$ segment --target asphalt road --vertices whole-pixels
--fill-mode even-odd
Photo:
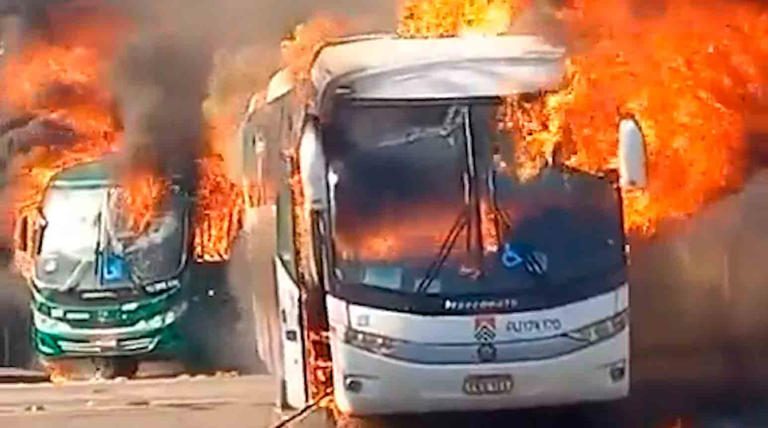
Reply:
[[[726,199],[700,214],[694,222],[672,223],[663,227],[658,238],[634,242],[632,257],[632,397],[616,406],[593,405],[568,408],[507,412],[404,416],[364,421],[364,426],[399,427],[449,426],[598,427],[768,427],[768,314],[763,310],[768,299],[768,264],[763,261],[768,247],[768,227],[761,227],[768,217],[767,177],[759,178],[744,193]],[[274,408],[276,384],[272,373],[277,366],[277,326],[270,264],[274,235],[271,215],[268,210],[260,213],[255,225],[233,263],[232,274],[244,313],[243,322],[260,331],[265,343],[244,343],[243,356],[253,358],[247,376],[192,379],[183,378],[63,385],[0,385],[0,427],[125,427],[203,427],[222,426],[267,427],[279,420]],[[296,425],[308,427],[330,426],[322,412],[316,412]],[[265,357],[261,360],[255,359],[256,349]],[[361,421],[343,421],[358,426]]]
[[[39,384],[25,385],[18,384],[0,386],[0,426],[29,428],[36,427],[86,428],[185,427],[268,427],[279,418],[274,409],[274,385],[268,376],[220,377],[183,377],[154,380],[76,382],[64,385]]]

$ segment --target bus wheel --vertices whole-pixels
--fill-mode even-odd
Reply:
[[[132,358],[94,358],[93,364],[96,371],[94,376],[105,379],[113,379],[119,377],[123,377],[130,378],[135,376],[138,371],[138,361]]]
[[[94,375],[97,378],[107,379],[111,379],[115,377],[116,368],[114,362],[111,358],[94,358],[92,361],[95,372]]]

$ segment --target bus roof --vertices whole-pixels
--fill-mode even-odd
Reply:
[[[111,184],[111,177],[106,160],[102,159],[76,165],[61,171],[52,178],[51,183],[52,187],[62,188],[105,187]]]
[[[391,35],[344,39],[329,43],[318,51],[311,73],[312,81],[321,99],[328,89],[342,89],[360,98],[395,99],[408,98],[423,99],[492,96],[541,89],[558,84],[563,74],[562,62],[565,49],[549,44],[540,37],[528,35],[514,35],[490,37],[463,37],[420,39],[406,39]]]

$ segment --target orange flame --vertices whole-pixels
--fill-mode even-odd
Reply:
[[[230,152],[228,148],[235,139],[235,119],[226,111],[209,118],[210,133],[206,142],[206,155],[198,161],[198,186],[194,224],[193,243],[195,259],[200,262],[223,262],[229,260],[236,239],[244,224],[245,205],[249,192],[248,183],[238,182],[232,179],[227,162],[227,156]]]
[[[54,384],[60,385],[68,382],[76,377],[77,371],[73,364],[65,362],[49,361],[44,364],[44,367],[49,376],[50,381]]]
[[[561,142],[566,164],[592,172],[608,169],[616,163],[618,114],[632,114],[640,121],[647,143],[649,186],[645,191],[625,192],[625,222],[629,229],[651,234],[662,219],[689,216],[725,190],[739,186],[743,181],[745,113],[761,104],[767,76],[760,66],[767,59],[768,47],[755,41],[768,32],[768,15],[765,10],[753,5],[716,2],[696,6],[689,2],[671,1],[661,16],[635,17],[629,1],[599,2],[583,0],[565,16],[567,25],[584,46],[569,59],[567,85],[561,90],[547,95],[532,104],[516,98],[508,100],[505,123],[514,125],[524,143],[517,148],[518,170],[525,176],[535,173],[555,149],[555,142]]]
[[[308,331],[309,346],[308,349],[310,370],[309,374],[311,387],[310,396],[313,401],[319,399],[327,393],[332,390],[333,381],[332,376],[332,366],[329,349],[329,337],[327,331]],[[321,403],[322,404],[331,405],[331,402]]]
[[[11,170],[13,178],[13,205],[17,210],[26,205],[38,203],[50,178],[59,171],[77,164],[94,160],[115,149],[116,131],[108,106],[110,101],[109,93],[104,90],[99,76],[104,63],[95,51],[85,48],[64,48],[47,45],[36,45],[17,57],[10,58],[0,73],[0,83],[4,99],[12,109],[30,112],[40,118],[45,118],[67,130],[59,145],[47,140],[38,143],[25,155],[15,159]]]
[[[318,400],[332,390],[332,366],[327,327],[323,324],[327,321],[319,318],[319,312],[305,312],[303,321],[307,327],[305,338],[308,344],[306,365],[310,390],[310,401]],[[310,226],[309,211],[303,191],[297,152],[291,152],[290,159],[293,173],[290,179],[293,207],[294,234],[293,238],[297,249],[297,264],[299,268],[301,277],[307,279],[309,274],[308,269],[308,261],[311,256],[309,252],[310,246]],[[321,300],[307,298],[306,307],[315,309],[323,304]],[[335,412],[335,403],[329,399],[319,402],[319,406],[330,409]]]
[[[307,83],[310,78],[310,73],[317,51],[332,38],[342,35],[346,24],[339,20],[330,16],[318,16],[306,23],[298,25],[291,34],[281,44],[282,65],[291,73],[293,79],[297,84],[296,92],[299,99],[309,101],[313,94],[309,91]],[[307,343],[306,360],[310,401],[318,400],[332,389],[331,364],[327,332],[316,320],[316,314],[305,312],[303,321],[307,327],[305,338]],[[303,191],[302,180],[297,150],[291,150],[288,154],[292,173],[290,180],[293,207],[294,234],[293,238],[297,249],[296,260],[300,276],[306,280],[310,274],[308,267],[310,240],[310,224],[309,211]],[[331,400],[325,400],[318,405],[332,409],[336,407]],[[314,307],[318,301],[307,302],[308,307]]]
[[[14,137],[15,152],[8,170],[10,203],[4,205],[13,212],[7,215],[13,228],[21,211],[29,212],[37,205],[50,178],[60,171],[77,164],[94,160],[116,149],[117,131],[111,112],[111,97],[102,78],[102,73],[119,38],[117,34],[127,28],[126,22],[107,10],[73,8],[61,9],[62,14],[51,13],[48,36],[61,43],[27,43],[23,50],[6,56],[0,71],[0,101],[9,114],[28,114],[40,121],[54,125],[55,131],[39,132],[40,126],[24,130],[21,138]],[[77,15],[77,26],[73,24],[72,13]]]
[[[312,95],[305,84],[310,78],[310,72],[316,55],[319,49],[330,40],[342,36],[348,29],[348,24],[340,19],[327,15],[319,15],[306,23],[298,25],[294,30],[281,44],[281,54],[283,65],[292,75],[294,82],[297,82],[297,95],[302,100],[309,100]]]
[[[138,234],[142,233],[147,230],[157,209],[165,197],[167,196],[169,183],[168,180],[158,176],[148,171],[134,171],[122,180],[121,207],[126,213],[126,227]]]
[[[373,223],[366,219],[360,224],[351,225],[349,221],[344,228],[337,230],[337,247],[341,257],[346,258],[350,256],[355,259],[374,261],[391,261],[411,256],[419,256],[425,254],[436,254],[445,238],[446,231],[450,230],[456,219],[456,213],[447,214],[445,210],[414,207],[412,211],[418,215],[404,215],[402,211],[382,215],[380,221]]]
[[[103,74],[112,57],[106,52],[112,51],[120,37],[130,29],[126,22],[109,14],[109,10],[93,10],[86,22],[79,20],[77,25],[57,25],[59,39],[68,46],[45,44],[27,46],[19,55],[8,59],[0,72],[0,98],[11,110],[30,113],[53,122],[66,130],[60,142],[42,138],[32,138],[34,145],[27,154],[15,157],[12,169],[13,218],[17,218],[23,209],[39,205],[47,184],[56,173],[78,164],[96,160],[120,149],[119,132],[112,113],[112,95],[103,81]],[[217,157],[231,140],[232,132],[229,122],[217,117],[208,146],[209,156],[200,162],[199,207],[195,233],[195,250],[198,261],[220,261],[228,259],[235,237],[240,230],[242,213],[241,187],[230,180],[226,170]],[[167,190],[167,180],[155,177],[148,171],[129,171],[119,178],[125,191],[126,216],[133,230],[140,232],[146,227]],[[78,12],[57,8],[52,16],[57,20]],[[105,21],[115,25],[106,27]]]
[[[229,259],[234,242],[242,227],[244,214],[244,202],[241,196],[242,188],[228,177],[222,157],[213,155],[201,160],[199,169],[200,183],[198,190],[195,218],[194,245],[195,257],[198,261],[209,262],[221,262]]]
[[[503,34],[508,30],[513,19],[519,15],[528,5],[528,0],[404,0],[400,6],[400,15],[397,32],[399,36],[411,38],[432,37],[444,37],[468,35],[481,35],[490,36]]]

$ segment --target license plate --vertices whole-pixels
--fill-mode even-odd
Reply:
[[[468,395],[493,395],[508,394],[512,392],[514,383],[511,375],[476,375],[466,377],[464,381],[463,388],[464,393]]]
[[[103,349],[112,349],[117,348],[118,344],[118,340],[115,338],[102,338],[94,341],[92,343],[96,346]]]

